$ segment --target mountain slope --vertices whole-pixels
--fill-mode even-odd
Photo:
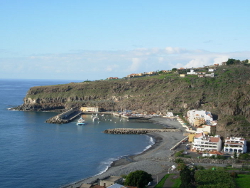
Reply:
[[[193,109],[202,109],[211,111],[216,116],[218,116],[219,124],[217,128],[217,133],[226,136],[232,135],[250,137],[250,67],[242,65],[231,65],[229,66],[222,66],[218,67],[215,73],[216,77],[212,78],[199,78],[196,76],[188,76],[184,78],[180,78],[178,74],[174,73],[157,75],[157,76],[126,79],[98,81],[49,86],[34,87],[29,90],[24,100],[24,104],[17,108],[20,110],[32,110],[36,111],[55,110],[73,107],[90,106],[99,106],[100,109],[109,111],[112,110],[121,110],[125,109],[134,110],[138,112],[159,113],[163,114],[169,111],[186,114],[186,111]]]

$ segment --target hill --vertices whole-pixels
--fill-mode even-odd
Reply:
[[[215,72],[215,77],[198,78],[197,75],[191,75],[181,78],[178,73],[174,72],[160,74],[155,76],[113,80],[86,81],[81,83],[72,83],[60,85],[31,87],[24,99],[24,104],[16,108],[22,110],[42,111],[66,109],[71,107],[92,106],[97,106],[104,111],[118,111],[126,109],[136,111],[139,113],[147,112],[148,113],[159,113],[164,114],[168,111],[172,111],[176,113],[182,113],[185,115],[188,110],[193,109],[204,109],[212,112],[215,117],[218,117],[217,133],[224,136],[243,136],[250,139],[250,67],[243,64],[234,64],[230,65],[219,66]]]

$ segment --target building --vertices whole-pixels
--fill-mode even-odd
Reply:
[[[192,75],[197,75],[197,74],[192,68],[189,73],[188,71],[187,74]]]
[[[195,134],[194,139],[192,147],[192,151],[221,151],[222,147],[222,143],[221,139],[219,135],[214,136],[210,136],[203,133],[196,133],[196,136]]]
[[[197,128],[197,132],[205,132],[209,134],[215,134],[216,132],[216,126],[212,125],[202,125],[202,127]]]
[[[117,77],[110,77],[106,79],[110,80],[115,79],[120,79]]]
[[[211,112],[203,110],[191,110],[187,112],[187,120],[189,121],[190,125],[197,127],[203,125],[217,125],[215,124],[214,123],[213,118]]]
[[[83,112],[99,112],[99,108],[97,107],[82,107],[79,109]]]
[[[180,77],[185,77],[187,75],[183,74],[180,74]]]
[[[214,69],[210,69],[212,68],[208,69],[208,72],[214,72]]]
[[[239,153],[243,153],[247,152],[247,147],[246,143],[247,145],[246,139],[239,137],[227,137],[225,140],[224,148],[224,152],[227,153],[235,153],[233,152]]]
[[[212,74],[205,74],[205,77],[214,77],[214,73],[210,73]]]
[[[100,186],[104,186],[108,187],[115,184],[122,184],[123,180],[124,179],[120,176],[111,176],[105,179],[100,180],[99,186],[100,184]]]

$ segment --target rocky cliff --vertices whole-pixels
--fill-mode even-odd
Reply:
[[[194,109],[202,109],[211,111],[218,118],[219,122],[217,129],[217,133],[226,136],[232,135],[250,137],[250,67],[242,65],[233,65],[229,66],[221,66],[217,68],[214,78],[199,78],[196,76],[188,76],[181,79],[177,73],[155,75],[157,76],[126,79],[112,80],[103,80],[90,82],[72,83],[61,85],[31,87],[24,99],[24,104],[16,108],[22,110],[42,111],[67,109],[72,107],[91,106],[98,106],[101,110],[108,111],[112,110],[117,111],[127,109],[136,111],[140,113],[144,112],[151,113],[159,113],[163,114],[169,111],[185,114],[187,110]]]

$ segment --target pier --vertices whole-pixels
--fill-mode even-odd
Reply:
[[[72,108],[55,116],[46,120],[46,123],[59,124],[63,124],[68,123],[72,121],[76,118],[80,116],[83,113],[79,111]]]
[[[145,134],[153,132],[178,132],[181,130],[177,129],[150,129],[134,128],[117,128],[113,129],[108,129],[104,131],[104,133],[111,134]]]

